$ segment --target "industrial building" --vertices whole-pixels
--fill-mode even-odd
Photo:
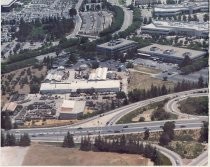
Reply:
[[[2,111],[3,112],[7,112],[11,114],[13,114],[15,110],[17,107],[17,103],[13,102],[8,102],[10,103],[6,103],[3,108]]]
[[[209,28],[208,24],[210,23],[206,22],[193,22],[195,21],[189,22],[182,22],[164,21],[154,21],[153,19],[152,23],[141,27],[141,33],[155,34],[160,35],[180,35],[191,36],[195,36],[201,38],[208,38],[209,33],[208,28]]]
[[[139,49],[138,50],[139,55],[146,56],[149,58],[158,58],[164,61],[175,63],[181,63],[185,57],[186,56],[190,56],[188,57],[192,60],[195,60],[200,58],[206,55],[206,52],[202,51],[199,51],[182,48],[180,48],[164,45],[155,44]]]
[[[18,0],[1,0],[1,12],[8,12],[14,7],[14,3]]]
[[[184,2],[180,4],[163,4],[155,6],[154,11],[155,16],[173,16],[181,14],[193,14],[199,12],[208,12],[209,8],[208,2]]]
[[[48,94],[46,93],[53,94],[61,94],[74,92],[78,91],[83,92],[88,92],[93,90],[96,92],[116,92],[120,91],[120,80],[108,80],[104,81],[76,81],[68,82],[42,83],[40,89],[40,93],[43,94]]]
[[[99,45],[98,44],[96,49],[98,53],[109,55],[113,55],[120,52],[122,53],[128,51],[129,49],[133,49],[137,47],[137,42],[131,41],[133,40],[128,40],[122,38],[115,40],[112,40],[106,43]]]
[[[88,80],[93,80],[91,81],[98,80],[106,80],[108,68],[107,67],[103,67],[103,68],[100,67],[90,73]]]
[[[80,116],[83,115],[84,109],[85,111],[85,106],[86,102],[84,101],[78,101],[68,100],[64,100],[60,108],[59,113],[59,119],[76,119]]]

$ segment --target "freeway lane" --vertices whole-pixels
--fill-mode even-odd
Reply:
[[[138,103],[138,107],[134,107],[133,110],[131,110],[123,111],[117,114],[109,120],[109,122],[108,126],[111,126],[112,124],[116,124],[117,121],[125,115],[133,111],[138,108],[145,106],[151,103],[158,102],[159,102],[165,99],[170,98],[179,98],[179,97],[184,95],[186,96],[199,92],[200,90],[204,91],[208,91],[208,89],[206,88],[203,89],[195,90],[180,92],[172,94],[168,94],[168,95],[161,96],[154,98],[138,102],[136,103]]]

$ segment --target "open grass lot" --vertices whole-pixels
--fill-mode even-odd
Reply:
[[[126,165],[140,166],[153,165],[153,163],[148,159],[138,155],[128,154],[109,153],[103,152],[96,152],[88,151],[90,152],[81,151],[76,148],[64,148],[52,145],[33,143],[30,147],[26,156],[25,157],[22,165],[44,166],[45,165],[61,166],[66,165],[72,165],[89,166],[93,165],[102,166],[102,165],[107,166],[111,165],[114,166],[128,166]]]
[[[205,150],[207,149],[207,145],[206,147],[205,145],[198,142],[192,141],[173,141],[169,144],[168,148],[174,151],[175,152],[177,152],[182,158],[193,159],[200,155]]]
[[[185,113],[193,115],[202,115],[207,116],[208,114],[208,97],[206,96],[204,97],[198,97],[188,98],[184,100],[179,103],[180,104],[179,108],[182,113]]]
[[[137,66],[134,66],[134,69],[141,72],[144,72],[153,74],[157,74],[161,72],[161,70],[153,68],[144,67],[139,65],[135,65]]]
[[[128,85],[128,90],[130,91],[137,88],[138,89],[146,89],[146,90],[150,89],[152,84],[155,86],[162,86],[164,83],[167,88],[170,88],[168,87],[172,88],[174,87],[174,83],[170,81],[163,81],[159,79],[153,78],[149,75],[145,74],[144,74],[137,72],[131,72],[130,75],[130,83]]]

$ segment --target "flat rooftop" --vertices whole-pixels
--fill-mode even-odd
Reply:
[[[63,113],[76,114],[83,112],[85,107],[86,102],[84,101],[80,101],[68,100],[64,100],[61,106],[59,113]]]
[[[52,83],[42,83],[41,86],[40,91],[45,90],[70,90],[85,89],[89,89],[93,88],[97,89],[114,88],[120,88],[120,80],[107,80],[105,81],[77,81],[66,83],[68,82]]]
[[[10,103],[6,103],[3,108],[2,111],[14,111],[16,109],[17,105],[17,103],[13,102],[8,102]]]
[[[188,10],[190,6],[192,8],[208,7],[208,2],[184,2],[180,4],[162,4],[156,5],[154,9],[155,9],[155,11],[158,9],[163,9],[163,11],[170,10],[170,9],[179,10]]]
[[[9,7],[11,5],[16,1],[18,0],[2,0],[0,1],[1,5],[1,6],[5,7]]]
[[[153,53],[157,54],[176,57],[179,58],[184,59],[185,55],[187,55],[192,59],[193,59],[197,58],[206,54],[206,52],[202,51],[198,51],[189,49],[181,48],[170,46],[164,45],[154,44],[140,49],[138,49],[138,52],[141,52],[149,54],[155,54]]]
[[[127,40],[122,38],[119,39],[110,41],[106,43],[99,45],[96,46],[99,47],[108,49],[112,50],[110,49],[115,49],[120,48],[127,45],[137,43],[131,40]]]
[[[193,21],[189,22],[181,22],[165,21],[159,21],[153,20],[152,23],[144,26],[142,27],[147,28],[152,28],[157,29],[159,28],[164,29],[162,28],[166,29],[175,28],[190,29],[200,31],[208,31],[209,26],[208,24],[210,23],[206,22],[197,22]]]

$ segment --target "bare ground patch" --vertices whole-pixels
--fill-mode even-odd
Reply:
[[[66,148],[58,147],[51,145],[35,143],[33,143],[28,152],[23,162],[23,165],[37,165],[35,166],[46,165],[60,166],[67,165],[76,165],[87,166],[94,165],[98,166],[107,165],[105,166],[113,165],[117,166],[138,165],[149,165],[147,164],[152,165],[150,160],[139,155],[123,154],[114,153],[100,152],[96,152],[88,151],[90,152],[81,151],[76,148],[70,148],[72,149]]]
[[[150,89],[152,84],[155,86],[162,86],[163,84],[168,88],[172,88],[174,87],[174,83],[171,81],[165,81],[158,79],[154,78],[149,75],[136,72],[131,72],[130,75],[130,83],[128,85],[128,89],[129,91],[137,88],[138,89],[146,89],[146,90]]]

